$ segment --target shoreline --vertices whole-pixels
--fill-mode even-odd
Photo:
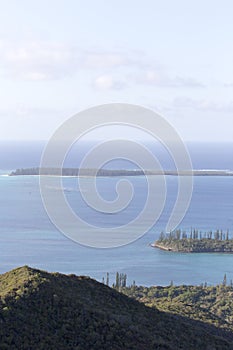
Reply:
[[[165,251],[167,251],[176,252],[170,248],[154,243],[151,243],[150,245],[151,247],[159,249]]]
[[[233,176],[233,171],[229,170],[208,170],[200,169],[191,171],[189,170],[185,170],[178,172],[175,170],[167,170],[161,171],[148,169],[144,171],[135,169],[129,170],[131,169],[95,169],[63,168],[61,174],[61,169],[55,168],[45,168],[41,169],[39,168],[30,168],[18,169],[5,175],[12,176],[47,176],[70,177],[105,177],[134,176],[132,177],[141,176],[221,176],[225,177],[229,176]],[[79,172],[81,173],[79,176]]]
[[[192,250],[175,248],[155,243],[153,243],[149,245],[153,248],[156,248],[161,250],[164,251],[176,253],[180,253],[197,254],[233,254],[233,250],[229,251],[221,250],[210,250],[212,249],[207,250],[203,249],[204,250]]]

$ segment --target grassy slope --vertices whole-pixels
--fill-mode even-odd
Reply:
[[[91,279],[84,277],[68,276],[60,274],[53,274],[23,266],[0,276],[0,349],[26,349],[47,350],[86,349],[141,349],[199,349],[222,349],[233,349],[233,333],[227,333],[207,324],[190,320],[188,318],[158,311],[123,295],[110,288]]]

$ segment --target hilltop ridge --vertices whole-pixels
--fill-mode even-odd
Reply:
[[[88,277],[45,272],[25,266],[13,270],[0,276],[0,349],[16,349],[59,350],[74,349],[78,350],[101,349],[165,349],[233,349],[233,333],[226,333],[219,329],[201,322],[194,321],[184,317],[163,312],[147,307],[143,304],[120,293]]]

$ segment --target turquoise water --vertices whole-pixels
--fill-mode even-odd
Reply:
[[[172,279],[175,284],[198,284],[206,282],[210,284],[221,282],[225,272],[229,280],[233,278],[233,255],[221,254],[187,254],[163,252],[149,246],[165,226],[176,198],[177,186],[176,177],[167,177],[168,196],[164,211],[154,228],[140,239],[133,243],[126,246],[114,249],[95,249],[81,246],[71,241],[60,233],[51,223],[43,207],[39,190],[39,177],[14,177],[0,176],[0,224],[0,245],[1,249],[0,260],[0,273],[4,272],[18,266],[25,264],[47,270],[67,273],[84,274],[100,280],[108,271],[113,282],[116,271],[127,273],[129,282],[135,280],[137,284],[150,285],[168,285]],[[190,229],[191,226],[204,231],[210,229],[229,229],[233,236],[233,177],[200,177],[194,178],[194,190],[190,207],[180,226],[183,229]],[[124,223],[141,210],[146,197],[146,183],[143,177],[130,178],[134,187],[135,197],[127,210],[119,215],[106,215],[98,213],[85,206],[77,189],[77,178],[65,178],[63,184],[68,201],[83,219],[97,225],[114,226]],[[112,199],[115,195],[116,178],[99,178],[98,183],[98,189],[105,199]]]

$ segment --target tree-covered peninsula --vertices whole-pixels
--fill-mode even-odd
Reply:
[[[233,253],[233,239],[229,237],[229,232],[224,232],[221,230],[211,231],[202,233],[201,231],[195,230],[191,230],[189,234],[179,229],[175,231],[168,234],[161,233],[159,239],[154,242],[151,246],[157,248],[168,251],[176,252],[195,253]]]

